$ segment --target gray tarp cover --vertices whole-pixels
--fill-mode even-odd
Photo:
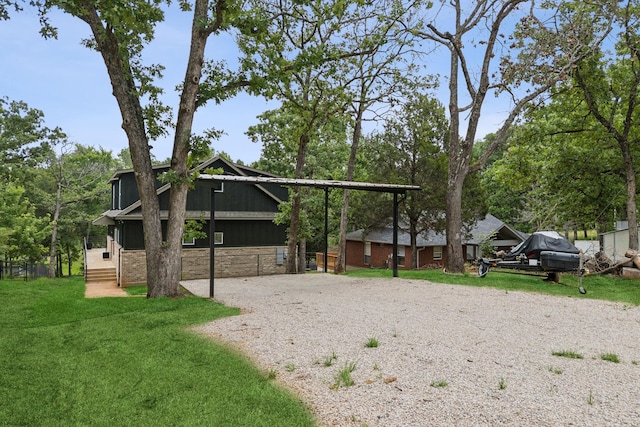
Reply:
[[[541,251],[549,251],[579,254],[579,250],[566,239],[556,232],[542,231],[544,232],[535,232],[524,241],[509,252],[506,259],[519,255],[523,253],[530,258],[532,254],[535,258],[539,257]]]

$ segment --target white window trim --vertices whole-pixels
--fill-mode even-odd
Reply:
[[[400,265],[404,266],[406,261],[405,250],[405,246],[398,246],[397,251],[398,261],[398,265]]]
[[[224,233],[222,232],[215,232],[214,235],[214,245],[222,245],[223,243],[224,237]]]
[[[364,264],[367,265],[371,265],[371,242],[364,242]]]
[[[434,246],[433,249],[433,259],[436,260],[442,260],[443,254],[443,247],[441,246]],[[439,255],[435,255],[438,253],[439,253]]]

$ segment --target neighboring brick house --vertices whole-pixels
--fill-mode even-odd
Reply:
[[[279,204],[288,199],[288,189],[276,184],[257,184],[237,182],[217,183],[215,222],[215,277],[247,276],[284,273],[285,269],[283,259],[286,248],[286,227],[273,222]],[[108,226],[106,256],[110,257],[116,266],[118,285],[122,287],[146,283],[146,262],[139,195],[133,170],[121,170],[114,173],[110,181],[112,185],[112,207],[93,223]],[[207,237],[203,239],[184,239],[182,255],[182,280],[209,278],[209,230],[211,198],[211,182],[198,181],[187,197],[187,219],[202,220]],[[225,175],[275,177],[273,175],[231,162],[221,157],[216,156],[201,164],[198,168],[201,172],[210,169],[223,169]],[[170,185],[158,181],[157,185],[160,203],[162,221],[167,221]],[[165,165],[154,168],[157,176],[170,168]]]
[[[393,231],[390,227],[370,230],[366,235],[362,229],[347,234],[346,255],[346,265],[357,267],[388,268],[392,267]],[[522,242],[527,236],[504,223],[489,213],[483,220],[478,221],[466,238],[463,238],[463,247],[467,260],[473,260],[480,257],[480,247],[487,241],[495,250],[508,249]],[[417,236],[418,268],[442,268],[446,262],[446,237],[444,233],[436,233],[430,231]],[[411,266],[411,249],[409,232],[398,230],[398,268],[408,270]]]

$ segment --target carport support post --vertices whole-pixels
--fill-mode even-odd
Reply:
[[[213,185],[211,186],[210,209],[210,229],[209,233],[210,249],[210,270],[209,297],[214,299],[214,288],[215,258],[214,252],[215,244],[215,180],[213,180]]]
[[[324,265],[323,269],[326,274],[328,270],[328,191],[329,187],[325,187],[325,216],[324,221],[325,219],[324,236]]]
[[[398,261],[397,257],[398,251],[398,193],[394,191],[393,196],[393,257],[392,261],[393,267],[393,277],[398,277]]]

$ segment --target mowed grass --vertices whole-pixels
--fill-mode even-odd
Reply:
[[[0,425],[7,426],[281,426],[314,426],[315,422],[308,408],[296,398],[267,379],[265,375],[234,351],[189,331],[188,326],[238,314],[237,310],[201,298],[187,297],[178,299],[114,298],[85,299],[83,278],[25,281],[0,281],[0,414]]]
[[[531,274],[519,274],[511,272],[492,270],[483,278],[478,277],[476,273],[454,274],[447,274],[440,270],[399,270],[399,277],[409,279],[425,280],[437,283],[463,285],[481,287],[490,287],[510,291],[526,291],[559,296],[605,300],[625,303],[633,305],[640,305],[640,281],[609,276],[601,276],[587,275],[582,278],[582,285],[587,291],[585,295],[578,293],[579,279],[575,274],[561,274],[560,283],[544,281],[544,276]],[[361,277],[379,277],[392,278],[392,270],[380,269],[362,269],[350,271],[346,274]]]

